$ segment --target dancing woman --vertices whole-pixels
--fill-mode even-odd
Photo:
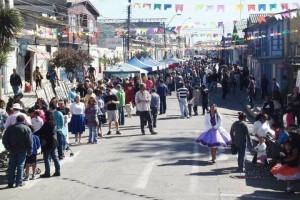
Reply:
[[[221,115],[217,112],[217,107],[214,103],[210,105],[210,110],[205,116],[205,125],[207,128],[205,132],[200,135],[196,141],[198,143],[203,146],[210,148],[212,159],[211,158],[212,163],[216,163],[216,155],[217,147],[221,146],[225,147],[231,144],[231,141],[230,136],[221,125],[222,125],[222,119]]]

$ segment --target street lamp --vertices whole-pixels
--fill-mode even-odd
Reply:
[[[164,59],[168,58],[167,57],[167,51],[166,50],[167,46],[166,41],[167,43],[166,38],[166,27],[167,27],[168,27],[173,20],[176,16],[180,16],[182,14],[178,13],[174,15],[171,19],[167,25],[168,26],[165,25],[165,22],[163,23],[164,27],[164,38],[163,36],[164,40]]]

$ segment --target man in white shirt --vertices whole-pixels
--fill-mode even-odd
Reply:
[[[149,128],[151,134],[154,135],[158,133],[156,132],[154,132],[153,129],[151,116],[150,111],[151,94],[147,91],[146,90],[146,85],[143,83],[141,83],[140,86],[140,91],[137,92],[135,97],[135,101],[137,106],[137,110],[139,111],[140,121],[141,130],[143,135],[145,135],[145,131],[144,129],[145,123],[147,120]]]
[[[22,108],[20,104],[19,103],[15,103],[14,105],[13,103],[13,107],[14,113],[8,117],[4,125],[4,127],[5,129],[11,125],[13,125],[17,122],[16,121],[17,116],[22,115],[24,116],[25,120],[26,121],[24,121],[26,125],[31,125],[31,122],[29,118],[26,114],[20,112],[21,109],[22,111]]]

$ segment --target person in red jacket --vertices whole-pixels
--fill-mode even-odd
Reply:
[[[131,82],[126,86],[124,87],[125,95],[125,104],[129,104],[131,103],[133,107],[135,104],[135,96],[134,87],[132,82]]]

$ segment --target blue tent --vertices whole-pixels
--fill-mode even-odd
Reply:
[[[158,67],[154,66],[144,63],[140,61],[135,57],[132,57],[128,62],[128,64],[132,65],[145,70],[149,71],[149,72],[157,70],[156,68]]]

